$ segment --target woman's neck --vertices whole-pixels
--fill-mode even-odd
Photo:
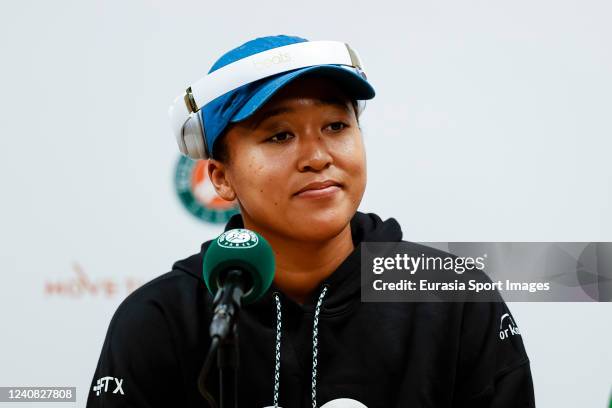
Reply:
[[[351,233],[350,223],[337,235],[325,241],[313,242],[297,241],[278,236],[268,231],[262,231],[258,228],[248,225],[245,221],[245,228],[251,228],[259,232],[268,240],[274,251],[276,260],[276,268],[274,282],[283,293],[298,303],[303,304],[309,299],[312,293],[322,281],[330,276],[354,249]]]

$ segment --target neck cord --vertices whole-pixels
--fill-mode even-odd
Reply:
[[[313,323],[312,360],[312,375],[311,388],[312,408],[317,408],[316,397],[316,392],[318,356],[318,325],[321,306],[324,298],[328,290],[328,286],[325,285],[320,294],[316,305]],[[275,354],[274,394],[273,398],[274,404],[274,408],[278,408],[278,404],[280,376],[280,357],[281,335],[281,305],[279,293],[275,293],[274,297],[276,304],[276,331]]]

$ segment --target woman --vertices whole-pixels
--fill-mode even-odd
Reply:
[[[366,159],[359,122],[360,100],[374,98],[374,90],[362,75],[323,65],[281,73],[244,86],[215,99],[202,108],[206,144],[212,152],[207,171],[218,195],[227,200],[237,200],[241,211],[227,223],[225,230],[244,227],[260,233],[273,247],[277,265],[273,285],[260,301],[242,308],[239,324],[240,369],[238,382],[240,407],[282,406],[286,408],[323,406],[412,407],[534,407],[534,398],[529,362],[519,334],[502,340],[497,335],[500,316],[510,313],[503,302],[477,303],[361,303],[360,298],[360,242],[401,242],[403,234],[395,218],[383,221],[376,215],[357,212],[366,186]],[[201,279],[202,257],[211,241],[205,242],[200,253],[174,263],[172,270],[136,290],[119,306],[109,328],[88,398],[88,406],[201,407],[208,404],[198,390],[197,381],[210,341],[208,337],[212,299]],[[297,37],[277,36],[254,39],[223,55],[210,71],[263,51],[308,40]],[[209,392],[218,399],[218,375],[212,370],[207,384]],[[440,254],[431,248],[418,247],[424,254]]]

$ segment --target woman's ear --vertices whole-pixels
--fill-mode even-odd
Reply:
[[[225,164],[214,159],[209,159],[208,164],[208,175],[218,195],[222,198],[228,201],[232,201],[237,197],[228,177],[227,168]]]

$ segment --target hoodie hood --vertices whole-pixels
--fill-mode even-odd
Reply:
[[[358,295],[360,288],[360,278],[361,242],[397,242],[402,240],[402,233],[400,225],[393,217],[384,221],[377,215],[373,213],[364,213],[357,211],[350,221],[352,238],[355,249],[349,255],[329,277],[322,282],[313,292],[309,301],[303,305],[299,305],[305,311],[311,310],[316,303],[323,286],[328,286],[329,290],[325,300],[325,311],[330,312],[335,311],[345,305],[349,299]],[[202,280],[202,259],[212,240],[208,240],[202,244],[200,253],[179,261],[173,265],[173,269],[181,270]],[[247,307],[260,305],[268,308],[274,305],[273,293],[283,293],[273,282],[267,293],[256,303]],[[230,218],[223,231],[238,228],[244,228],[243,218],[239,213]],[[287,298],[284,302],[296,303]]]

